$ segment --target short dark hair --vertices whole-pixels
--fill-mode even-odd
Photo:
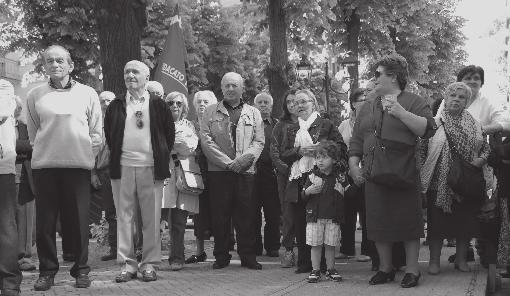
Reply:
[[[351,93],[349,97],[349,101],[351,109],[352,110],[354,110],[355,109],[353,104],[357,102],[360,96],[364,95],[364,93],[365,89],[362,88],[358,88],[351,92]]]
[[[391,73],[396,75],[400,90],[404,90],[407,84],[409,75],[408,68],[408,63],[404,57],[396,53],[391,53],[393,54],[386,55],[382,57],[376,62],[374,66],[374,70],[379,66],[384,67],[387,72]]]
[[[481,83],[482,87],[484,83],[484,71],[482,67],[474,65],[470,65],[462,68],[457,75],[457,82],[461,82],[463,79],[465,77],[469,75],[478,74],[480,75]]]
[[[293,95],[295,95],[297,90],[295,89],[290,89],[286,91],[283,96],[283,100],[282,107],[283,113],[281,117],[281,120],[290,121],[291,119],[291,114],[287,106],[287,100],[288,96]]]

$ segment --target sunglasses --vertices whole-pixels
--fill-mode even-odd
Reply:
[[[377,80],[382,74],[386,74],[384,73],[379,71],[375,71],[374,76]],[[392,75],[392,73],[386,73],[387,77],[388,76]]]
[[[136,124],[139,129],[142,129],[144,125],[142,118],[142,111],[136,111],[135,114],[136,120]]]
[[[166,103],[170,106],[173,106],[174,104],[178,107],[182,107],[183,103],[180,101],[169,101]]]

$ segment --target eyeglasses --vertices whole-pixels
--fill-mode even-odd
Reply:
[[[312,100],[298,100],[300,101],[295,101],[295,105],[305,105],[307,103],[312,102]]]
[[[181,106],[182,108],[183,102],[179,101],[169,101],[166,103],[170,106],[173,106],[174,104],[178,107],[180,108]]]
[[[375,71],[374,76],[377,80],[382,74],[386,74],[388,76],[392,75],[392,73],[384,73],[379,71]]]
[[[135,114],[136,120],[136,124],[139,129],[142,129],[144,125],[142,118],[142,111],[136,111]]]

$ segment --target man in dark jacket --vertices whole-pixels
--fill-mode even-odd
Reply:
[[[145,90],[149,77],[149,68],[141,62],[135,60],[127,63],[124,68],[124,78],[128,93],[116,97],[109,105],[105,115],[104,124],[104,129],[106,141],[110,150],[110,174],[118,224],[118,255],[125,264],[121,272],[116,278],[116,282],[126,282],[136,277],[139,269],[144,281],[155,281],[157,278],[154,266],[161,262],[160,235],[161,197],[164,179],[170,176],[169,167],[170,155],[174,142],[175,128],[170,109],[161,99],[151,95]],[[133,244],[134,235],[133,231],[137,204],[140,208],[143,228],[143,239],[142,260],[139,267],[135,255]]]

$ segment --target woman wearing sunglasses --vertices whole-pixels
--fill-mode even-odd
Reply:
[[[185,262],[184,251],[184,237],[187,218],[189,214],[195,214],[199,212],[199,195],[193,195],[182,192],[177,189],[176,178],[176,170],[182,160],[190,161],[195,163],[195,153],[198,143],[198,137],[192,122],[186,119],[189,109],[187,98],[185,95],[179,92],[171,92],[166,96],[165,101],[170,108],[175,125],[175,141],[171,155],[170,165],[171,177],[167,181],[163,191],[163,199],[162,208],[169,208],[167,219],[170,235],[169,246],[169,262],[171,270],[176,271],[182,269]]]
[[[430,108],[425,99],[404,90],[408,81],[407,60],[398,54],[392,54],[381,58],[375,65],[375,90],[377,98],[367,101],[360,109],[354,126],[349,148],[349,161],[350,173],[356,184],[365,184],[367,238],[375,242],[380,259],[380,269],[370,280],[371,285],[382,284],[395,280],[395,267],[392,263],[392,247],[395,242],[403,241],[406,253],[406,273],[401,282],[403,289],[416,286],[420,277],[418,259],[420,244],[419,240],[424,234],[418,173],[415,157],[415,145],[418,137],[431,137],[435,131],[435,125]],[[363,169],[359,166],[363,158]]]

